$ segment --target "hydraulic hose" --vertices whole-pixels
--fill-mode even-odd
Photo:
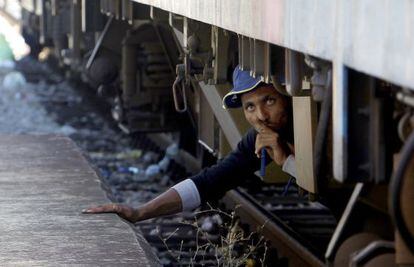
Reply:
[[[406,172],[410,169],[410,165],[414,159],[414,130],[410,135],[405,144],[402,150],[401,154],[401,158],[398,166],[391,179],[390,184],[390,212],[395,225],[401,237],[413,255],[414,253],[414,233],[410,232],[403,215],[401,207],[401,198],[404,181],[404,178],[413,179],[414,175]]]

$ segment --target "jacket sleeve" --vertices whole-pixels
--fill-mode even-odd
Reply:
[[[229,190],[241,185],[244,179],[252,174],[260,168],[260,159],[257,158],[254,152],[255,148],[256,131],[252,129],[248,131],[248,132],[238,144],[237,148],[217,164],[205,169],[198,174],[189,179],[192,179],[198,190],[202,204],[211,200],[216,200],[220,198]]]

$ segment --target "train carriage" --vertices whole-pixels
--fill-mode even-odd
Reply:
[[[280,253],[288,255],[291,265],[341,265],[373,266],[380,261],[385,266],[414,263],[414,216],[412,207],[414,192],[412,179],[414,175],[414,114],[414,6],[410,0],[392,1],[262,0],[258,1],[200,0],[159,1],[152,0],[20,0],[22,11],[22,33],[31,48],[32,55],[37,55],[43,47],[52,47],[62,67],[72,75],[77,75],[111,102],[113,117],[124,132],[177,132],[180,136],[180,147],[188,152],[201,166],[221,159],[234,148],[248,128],[241,111],[222,109],[222,99],[231,87],[231,71],[238,66],[273,86],[282,94],[292,98],[297,176],[296,181],[301,193],[313,201],[322,201],[337,218],[338,222],[322,253],[306,247],[306,241],[296,240],[282,222],[273,224],[266,233]],[[260,212],[240,192],[232,191],[223,200],[230,207],[241,203],[252,210],[241,213],[249,223],[257,223]],[[275,164],[270,164],[263,179],[266,183],[286,183],[290,178]]]

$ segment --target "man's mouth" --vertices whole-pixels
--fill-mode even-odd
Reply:
[[[275,131],[279,130],[280,128],[277,124],[267,123],[269,124],[265,124],[265,126]]]

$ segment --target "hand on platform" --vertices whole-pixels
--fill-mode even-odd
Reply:
[[[94,207],[91,207],[82,211],[82,213],[89,214],[110,213],[115,213],[119,215],[122,218],[133,223],[137,222],[137,221],[141,220],[140,212],[139,209],[135,209],[126,205],[125,205],[113,203]]]

